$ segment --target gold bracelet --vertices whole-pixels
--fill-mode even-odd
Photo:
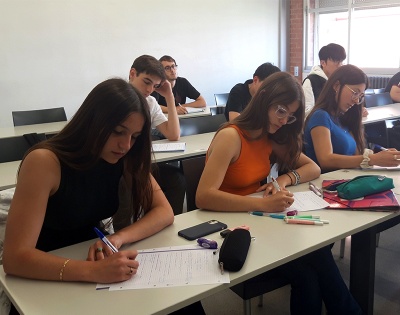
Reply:
[[[70,260],[71,259],[67,259],[67,261],[66,259],[61,269],[60,270],[59,277],[60,281],[63,281],[63,276],[64,270],[67,264]]]

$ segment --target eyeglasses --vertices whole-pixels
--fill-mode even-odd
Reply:
[[[287,120],[286,124],[291,124],[293,123],[298,119],[294,116],[289,114],[287,110],[283,107],[280,105],[278,105],[276,110],[275,113],[278,119],[283,119],[287,118]]]
[[[178,68],[178,65],[170,65],[172,66],[168,66],[164,67],[165,72],[166,71],[169,71],[174,70]]]
[[[364,97],[365,97],[364,93],[358,92],[357,92],[352,89],[347,85],[344,85],[353,93],[351,99],[358,105],[359,105],[364,102]]]

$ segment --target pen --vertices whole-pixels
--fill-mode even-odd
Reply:
[[[294,218],[309,219],[318,219],[321,217],[317,215],[301,215],[295,216],[297,215],[293,216],[287,215],[288,218]]]
[[[186,114],[187,112],[186,108],[184,108],[179,102],[178,105],[179,106],[183,109]]]
[[[277,191],[281,191],[281,189],[278,183],[274,177],[271,177],[272,183],[274,187]]]
[[[322,197],[322,195],[320,191],[318,189],[313,183],[309,182],[309,189],[315,193],[318,197]]]
[[[99,238],[114,252],[112,253],[117,253],[118,251],[117,249],[106,237],[98,228],[94,227],[94,229]]]
[[[314,225],[323,226],[324,224],[324,223],[320,221],[316,221],[303,219],[293,219],[285,218],[284,221],[288,224],[297,224],[310,225]]]

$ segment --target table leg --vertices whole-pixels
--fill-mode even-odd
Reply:
[[[351,236],[351,249],[350,272],[350,291],[359,304],[365,314],[373,314],[374,298],[375,265],[376,251],[376,227],[372,227],[368,229]]]

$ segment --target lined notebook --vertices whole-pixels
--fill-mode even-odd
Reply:
[[[163,143],[153,143],[152,145],[154,153],[155,152],[168,152],[185,151],[186,145],[186,143],[184,142],[167,142]]]
[[[325,191],[323,193],[324,200],[329,203],[328,209],[355,210],[378,211],[388,211],[399,210],[400,206],[398,201],[395,195],[392,190],[388,190],[383,192],[366,196],[365,197],[352,200],[343,199],[338,196],[336,192],[332,193],[329,193]],[[335,183],[340,182],[340,180],[324,180],[322,185],[322,189],[323,188]],[[344,183],[347,180],[343,180]]]

